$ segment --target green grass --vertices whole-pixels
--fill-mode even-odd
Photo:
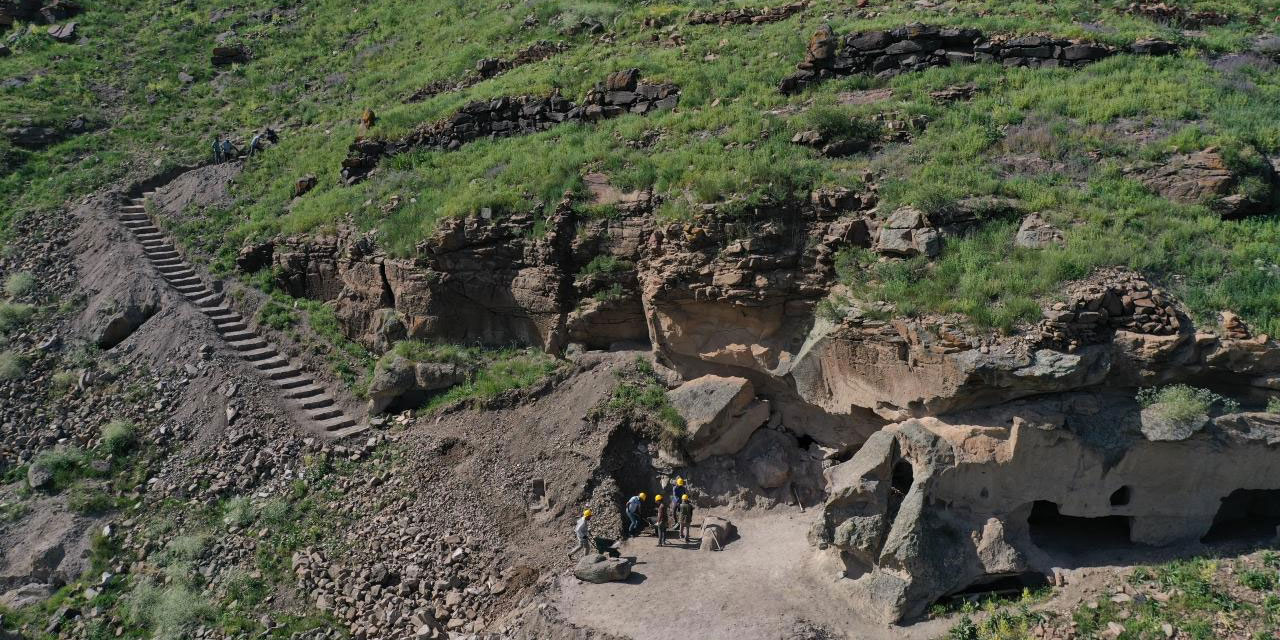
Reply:
[[[648,360],[638,356],[631,365],[617,372],[618,381],[608,400],[592,413],[606,410],[628,414],[641,419],[636,425],[644,434],[658,440],[666,447],[677,448],[687,438],[687,426],[684,419],[670,403],[666,388],[660,381]]]
[[[423,409],[429,411],[463,402],[480,403],[493,399],[506,392],[529,387],[543,380],[561,368],[561,362],[542,352],[534,349],[508,349],[489,354],[486,362],[469,380],[433,397]]]
[[[129,421],[117,420],[106,424],[102,430],[102,448],[111,455],[118,456],[129,453],[138,443],[138,429],[136,424]]]
[[[7,350],[0,353],[0,380],[13,380],[22,377],[25,373],[25,363],[22,356],[12,351]]]
[[[5,281],[4,287],[6,294],[12,298],[24,296],[32,291],[36,283],[35,278],[30,272],[18,272],[10,275]]]
[[[269,300],[258,310],[256,319],[259,324],[267,326],[277,330],[284,330],[293,326],[298,322],[298,316],[292,308],[274,300]]]
[[[1209,390],[1185,385],[1170,385],[1166,387],[1141,389],[1136,398],[1140,406],[1145,409],[1153,409],[1166,419],[1181,423],[1208,415],[1214,405],[1219,405],[1224,413],[1233,413],[1239,411],[1240,406],[1237,401],[1224,397]]]
[[[729,27],[683,25],[689,10],[722,7],[707,0],[679,0],[657,5],[549,0],[513,12],[497,0],[433,3],[429,11],[403,0],[367,3],[354,12],[348,2],[321,0],[263,19],[279,3],[264,0],[196,7],[153,0],[88,1],[78,26],[96,46],[56,43],[40,32],[18,37],[0,67],[0,78],[26,77],[30,83],[7,90],[0,120],[56,125],[78,114],[111,126],[64,140],[43,151],[26,151],[0,139],[0,232],[9,232],[9,216],[45,213],[106,184],[205,158],[213,136],[230,132],[243,139],[266,123],[283,123],[281,144],[255,157],[234,188],[237,203],[173,225],[179,236],[226,271],[244,240],[291,233],[332,231],[349,216],[359,231],[373,231],[390,254],[408,257],[441,219],[489,208],[497,212],[550,210],[566,190],[582,196],[582,173],[603,170],[620,189],[650,188],[664,199],[663,218],[689,218],[705,203],[746,214],[757,204],[804,197],[814,186],[859,186],[864,169],[879,169],[886,208],[906,203],[937,211],[968,195],[1014,196],[1066,226],[1067,246],[1038,252],[1011,251],[1007,245],[1016,221],[991,220],[968,238],[949,241],[940,262],[879,269],[857,284],[860,299],[890,301],[906,314],[962,312],[978,325],[1010,330],[1036,319],[1036,302],[1099,265],[1123,264],[1151,274],[1202,316],[1231,307],[1264,332],[1280,334],[1280,243],[1276,216],[1226,223],[1200,206],[1171,207],[1123,175],[1125,165],[1215,143],[1247,163],[1280,151],[1280,126],[1274,118],[1280,87],[1277,71],[1245,71],[1229,79],[1210,67],[1199,54],[1242,49],[1257,33],[1275,33],[1276,3],[1221,0],[1211,4],[1233,18],[1193,39],[1176,27],[1125,14],[1116,2],[972,2],[935,12],[902,0],[877,3],[874,18],[812,9],[779,23]],[[1180,41],[1189,52],[1159,59],[1118,56],[1080,70],[1029,70],[974,64],[902,76],[885,82],[859,77],[831,81],[798,97],[780,96],[775,85],[802,57],[807,35],[825,19],[840,33],[914,22],[977,27],[991,34],[1044,32],[1120,45],[1149,35]],[[634,65],[649,79],[681,85],[681,106],[674,112],[563,126],[531,136],[476,142],[456,152],[416,151],[389,159],[374,180],[344,188],[336,176],[363,107],[380,114],[372,135],[391,139],[450,114],[469,100],[557,91],[575,100],[607,73]],[[805,127],[859,139],[877,134],[872,117],[890,112],[932,118],[911,144],[878,158],[827,159],[788,140]],[[568,51],[458,91],[408,105],[403,98],[428,83],[465,77],[480,57],[509,55],[537,39],[566,42]],[[1078,175],[1001,176],[994,160],[1018,137],[1016,126],[1042,121],[1053,134],[1034,151],[1083,169]],[[208,67],[208,45],[232,26],[253,51],[253,61],[216,72]],[[1176,136],[1144,147],[1105,132],[1120,120],[1176,124]],[[843,107],[834,104],[838,91],[888,85],[896,93],[888,103]],[[927,93],[959,82],[975,82],[981,93],[970,103],[938,105]],[[655,44],[648,19],[678,27],[685,47]],[[588,14],[613,31],[609,39],[563,31]],[[354,385],[366,373],[359,356],[338,354],[333,365]],[[321,177],[316,189],[292,203],[292,181],[309,172]],[[22,323],[0,307],[0,332]],[[811,104],[807,112],[793,116],[769,112]],[[322,325],[325,310],[298,309]],[[275,327],[293,324],[283,312],[269,318]],[[183,69],[197,78],[187,86],[176,79]],[[384,209],[392,196],[401,196],[399,208]]]
[[[23,326],[31,319],[35,312],[35,308],[31,305],[27,304],[7,302],[0,302],[0,334],[7,334]]]

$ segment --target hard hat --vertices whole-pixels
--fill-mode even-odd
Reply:
[[[639,500],[643,501],[647,499],[647,497],[646,493],[642,492],[638,494]]]
[[[583,513],[583,517],[590,518],[592,514],[592,513],[590,509],[586,509]]]
[[[655,501],[657,502],[661,502],[663,496],[659,494],[655,496]]]
[[[677,486],[684,486],[685,482],[683,478],[681,477],[677,477],[676,482]]]

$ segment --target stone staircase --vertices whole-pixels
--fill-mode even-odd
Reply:
[[[304,427],[326,437],[341,438],[359,433],[369,428],[367,423],[360,423],[346,414],[335,402],[331,394],[314,380],[301,366],[292,362],[253,330],[241,315],[226,304],[223,293],[211,290],[182,258],[168,239],[152,222],[146,212],[145,201],[155,192],[147,191],[129,201],[120,211],[119,220],[126,228],[130,229],[142,245],[149,261],[169,284],[210,318],[223,340],[262,375],[280,389],[281,394],[297,413],[306,418]]]

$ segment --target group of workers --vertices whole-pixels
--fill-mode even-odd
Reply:
[[[652,497],[657,511],[651,523],[655,530],[659,546],[665,546],[671,523],[677,524],[677,534],[687,544],[690,540],[690,530],[694,508],[683,478],[678,476],[670,488],[670,496],[666,501],[661,493]],[[629,499],[626,503],[624,511],[627,521],[625,532],[626,536],[635,537],[649,521],[642,513],[649,496],[644,492],[640,492]],[[575,524],[574,532],[579,545],[569,552],[570,557],[580,549],[587,555],[595,553],[590,527],[591,509],[586,509]]]
[[[239,151],[231,139],[218,136],[212,144],[214,163],[220,163],[234,160],[239,157]],[[269,127],[252,135],[247,152],[247,156],[252,156],[256,153],[264,150],[267,144],[277,144],[279,140],[278,133],[273,129]]]

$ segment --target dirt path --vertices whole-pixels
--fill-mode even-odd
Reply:
[[[630,582],[598,585],[582,583],[568,574],[561,580],[560,610],[571,623],[639,640],[668,640],[675,638],[740,640],[839,637],[873,640],[884,639],[936,638],[945,634],[948,624],[943,621],[923,622],[908,628],[880,625],[859,617],[836,585],[836,568],[820,566],[805,537],[816,512],[801,513],[798,509],[780,508],[765,512],[731,512],[725,514],[738,526],[740,538],[719,553],[698,551],[695,546],[658,548],[654,537],[646,535],[619,545],[623,555],[636,557],[635,576]],[[806,625],[826,630],[831,636],[802,632]]]

